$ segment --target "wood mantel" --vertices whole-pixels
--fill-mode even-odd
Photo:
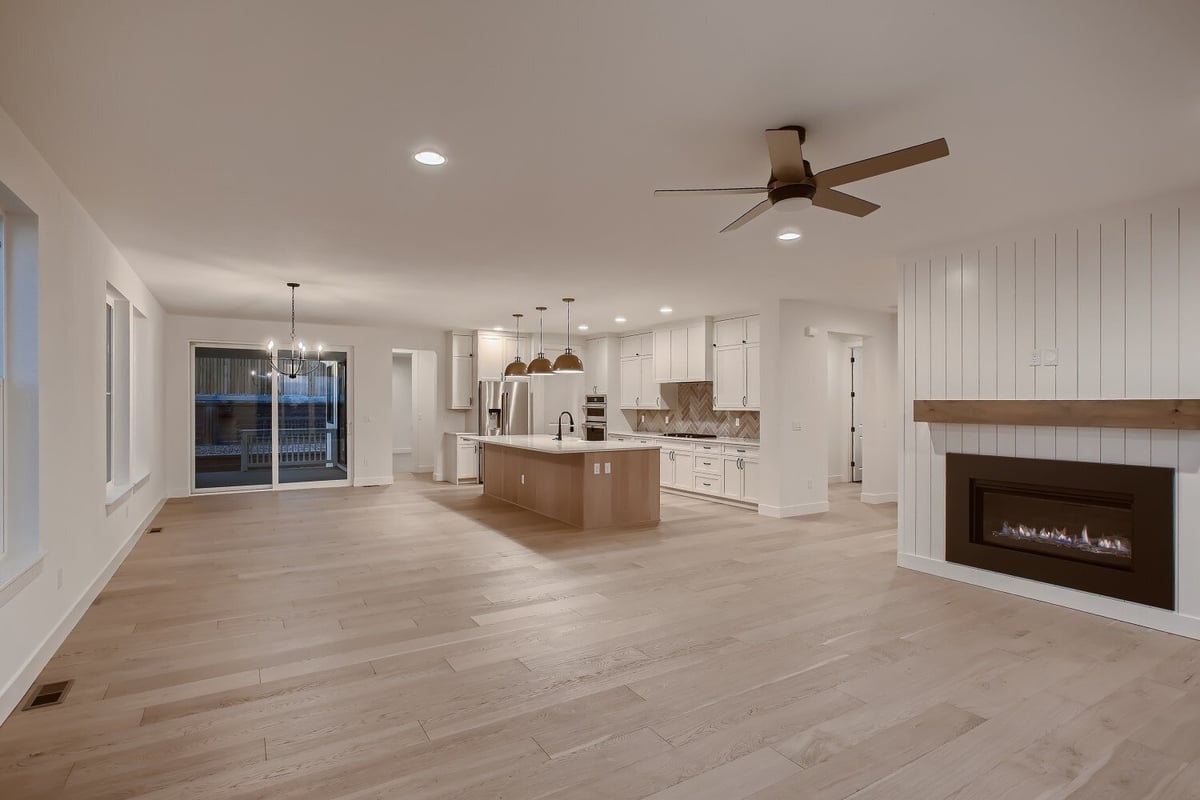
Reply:
[[[1200,399],[1044,400],[955,400],[919,399],[913,401],[913,417],[915,422],[997,425],[1184,430],[1200,430]]]

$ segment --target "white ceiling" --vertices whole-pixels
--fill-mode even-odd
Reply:
[[[893,257],[901,251],[1068,211],[1200,182],[1200,3],[1107,1],[821,0],[478,0],[212,0],[0,1],[0,106],[6,108],[171,312],[282,319],[287,313],[286,279],[301,281],[300,318],[330,322],[489,327],[540,304],[552,306],[550,322],[562,328],[561,296],[576,296],[576,320],[605,331],[621,313],[631,327],[656,321],[665,302],[680,316],[748,309],[764,296],[804,297],[882,309],[894,304]],[[791,218],[776,211],[729,235],[716,232],[755,201],[753,197],[653,198],[654,187],[745,185],[764,181],[768,170],[761,130],[787,123],[808,126],[807,157],[818,170],[945,135],[950,158],[842,188],[884,205],[865,220],[813,209]],[[438,170],[416,165],[409,156],[421,147],[437,147],[450,161]],[[789,222],[804,232],[802,241],[784,246],[773,236]]]

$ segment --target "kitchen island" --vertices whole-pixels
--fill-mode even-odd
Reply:
[[[659,445],[619,441],[590,442],[578,439],[556,440],[549,435],[465,436],[481,445],[481,476],[485,494],[577,527],[588,528],[657,523],[660,517],[659,488]]]

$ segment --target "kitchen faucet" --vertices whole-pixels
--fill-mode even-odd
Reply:
[[[570,411],[563,411],[558,418],[558,428],[557,435],[555,438],[556,441],[563,441],[562,421],[563,415],[567,416],[570,421],[569,424],[569,432],[573,432],[575,422]]]

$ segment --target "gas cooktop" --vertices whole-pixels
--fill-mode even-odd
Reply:
[[[699,439],[713,439],[718,437],[714,434],[690,433],[676,432],[678,433],[668,433],[662,434],[668,437]]]

